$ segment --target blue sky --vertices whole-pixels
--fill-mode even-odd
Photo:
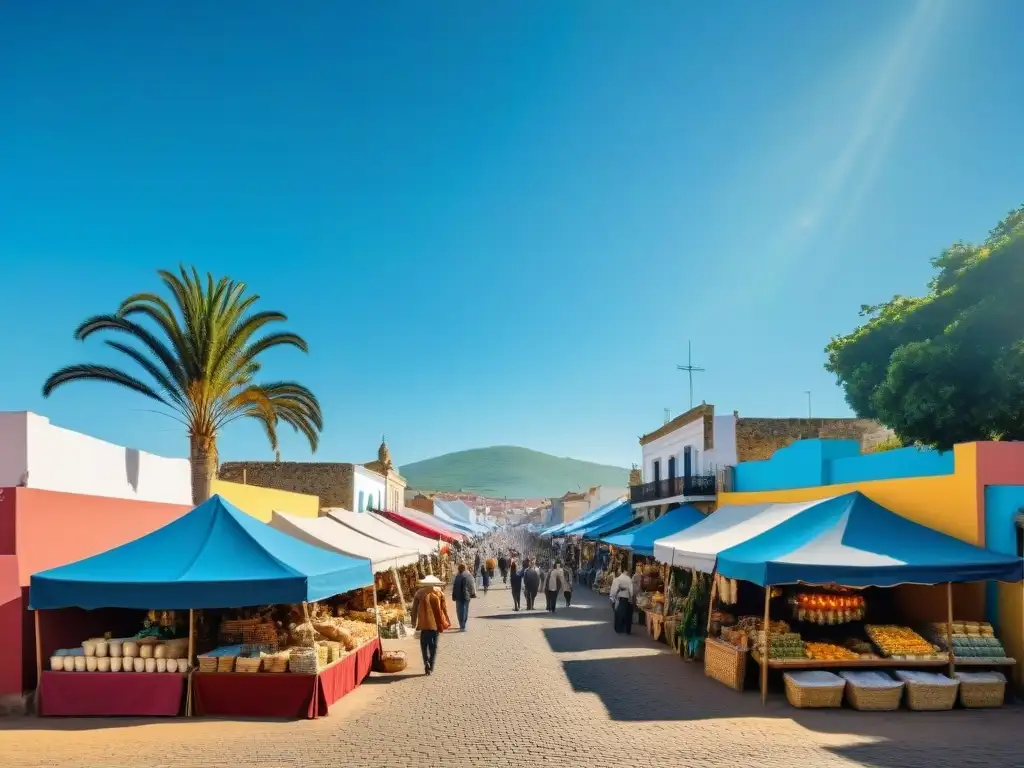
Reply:
[[[636,437],[687,406],[686,378],[675,370],[693,341],[696,398],[749,416],[803,416],[811,389],[816,415],[848,415],[841,392],[822,368],[824,344],[856,323],[859,305],[923,289],[931,257],[955,239],[978,239],[1023,198],[1024,156],[1019,150],[1024,74],[1016,33],[1024,24],[1024,4],[978,0],[798,2],[388,2],[9,2],[0,13],[0,262],[6,291],[0,305],[0,410],[36,410],[63,426],[168,456],[186,454],[179,426],[151,412],[143,398],[101,385],[70,386],[44,401],[39,388],[50,371],[74,361],[112,361],[97,343],[77,344],[70,335],[77,322],[157,284],[154,271],[184,262],[244,280],[309,340],[310,355],[282,351],[266,361],[268,377],[301,379],[321,397],[327,423],[321,460],[368,461],[384,431],[399,464],[468,447],[513,443],[562,455],[626,465],[639,456]],[[258,428],[235,426],[220,441],[224,458],[270,458]],[[309,449],[288,433],[282,458],[307,460]]]

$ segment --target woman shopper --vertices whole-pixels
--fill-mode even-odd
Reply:
[[[420,645],[426,675],[431,675],[435,667],[439,635],[451,627],[444,594],[441,588],[442,583],[437,577],[430,575],[418,581],[419,588],[414,597],[411,612],[416,628],[420,633]]]
[[[514,611],[518,612],[520,609],[521,593],[523,582],[523,576],[514,559],[510,562],[510,586],[514,607]]]
[[[564,584],[564,589],[563,594],[566,606],[570,608],[573,588],[573,574],[568,562],[563,566]]]

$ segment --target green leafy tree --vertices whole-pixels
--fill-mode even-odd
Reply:
[[[957,242],[932,261],[936,271],[923,298],[897,296],[882,305],[861,307],[865,322],[847,335],[834,338],[828,346],[826,369],[836,375],[850,405],[859,417],[876,419],[894,430],[904,444],[917,443],[946,450],[958,442],[989,439],[1024,439],[1024,254],[1024,205],[1008,214],[980,245]]]
[[[48,397],[59,387],[74,381],[103,381],[137,392],[169,408],[173,417],[184,425],[189,437],[193,503],[199,504],[209,498],[218,465],[217,438],[222,428],[241,418],[253,418],[261,424],[273,451],[278,449],[277,429],[282,421],[306,437],[313,452],[317,449],[323,423],[320,405],[310,390],[294,381],[255,382],[263,353],[275,347],[294,347],[307,352],[306,340],[288,331],[265,332],[268,326],[288,320],[281,311],[251,311],[260,296],[246,293],[246,285],[226,278],[216,279],[208,273],[204,281],[195,268],[180,268],[180,273],[158,272],[171,300],[154,293],[139,293],[124,300],[116,312],[87,318],[75,331],[75,338],[82,341],[102,331],[122,336],[127,343],[107,338],[105,343],[128,358],[146,375],[145,379],[113,367],[91,364],[70,365],[52,374],[43,385],[43,396]]]

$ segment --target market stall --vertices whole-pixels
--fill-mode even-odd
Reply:
[[[337,554],[297,540],[248,516],[216,495],[169,525],[120,547],[31,577],[30,606],[35,611],[39,681],[36,707],[40,715],[176,715],[191,708],[186,703],[193,690],[198,714],[316,717],[365,677],[372,657],[379,649],[379,638],[372,624],[353,631],[331,629],[336,645],[329,645],[307,617],[325,609],[315,603],[373,584],[370,562]]]
[[[328,510],[328,517],[345,526],[364,535],[400,549],[413,549],[421,556],[428,557],[437,553],[441,544],[441,539],[436,536],[432,538],[417,534],[373,513],[357,513],[338,508]]]
[[[437,520],[434,516],[409,507],[403,507],[399,512],[406,518],[436,527],[440,527],[447,532],[457,537],[458,542],[466,540],[466,534],[453,526],[444,525],[443,521]],[[397,522],[393,524],[399,525]]]
[[[446,529],[436,524],[431,524],[410,518],[401,513],[391,510],[383,510],[379,514],[420,536],[436,541],[440,539],[448,543],[464,540],[465,535],[451,533]]]
[[[705,520],[680,533],[654,542],[658,560],[715,575],[712,593],[725,608],[710,614],[705,666],[708,675],[741,690],[748,657],[759,665],[762,699],[767,695],[769,670],[783,671],[789,700],[799,707],[810,701],[836,701],[836,693],[864,697],[853,690],[873,683],[893,699],[893,677],[879,671],[892,669],[912,708],[911,689],[924,690],[946,703],[951,689],[961,684],[963,673],[956,670],[968,653],[1005,654],[987,624],[955,620],[952,584],[987,580],[1020,581],[1024,576],[1024,560],[982,549],[902,518],[857,492],[816,502],[722,507]],[[940,585],[945,597],[931,622],[917,629],[898,621],[900,606],[892,593],[907,584]],[[974,656],[996,666],[1013,662],[993,656]],[[965,684],[971,691],[982,682],[970,677]],[[930,633],[944,639],[942,646],[923,636]],[[747,607],[757,600],[761,609],[752,615]],[[870,679],[856,676],[858,670],[872,670]],[[836,669],[853,679],[830,674]],[[813,679],[802,677],[804,671],[813,672]]]

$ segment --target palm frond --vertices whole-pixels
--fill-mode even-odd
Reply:
[[[78,364],[65,367],[52,374],[44,383],[42,393],[44,397],[49,397],[55,389],[73,381],[102,381],[124,387],[153,399],[165,405],[171,405],[147,384],[130,375],[112,367],[89,364]]]

